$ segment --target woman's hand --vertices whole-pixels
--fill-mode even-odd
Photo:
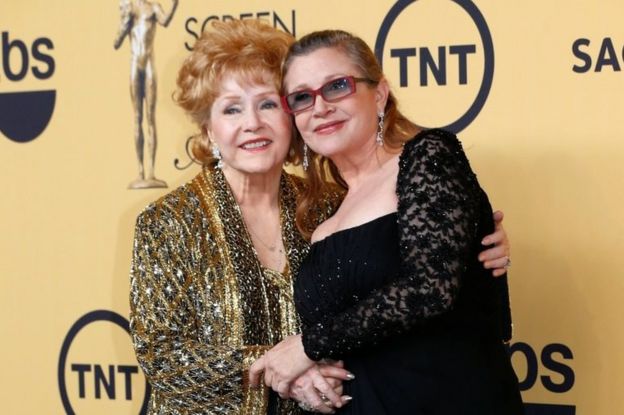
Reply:
[[[321,413],[333,413],[337,402],[342,406],[350,401],[352,397],[346,396],[342,396],[342,380],[352,380],[354,376],[344,369],[342,362],[333,362],[331,363],[320,363],[310,368],[293,382],[289,393],[289,397],[299,402],[302,408],[310,409]],[[323,390],[325,391],[330,390],[330,394],[321,392]]]
[[[494,246],[481,252],[478,258],[486,269],[492,269],[493,276],[497,277],[506,273],[511,264],[510,257],[510,244],[506,233],[503,227],[502,223],[504,215],[502,211],[497,211],[493,213],[495,225],[495,231],[491,234],[483,238],[482,245],[488,246],[494,244]]]
[[[294,335],[286,338],[271,349],[260,358],[253,363],[249,371],[250,386],[260,386],[262,373],[264,371],[264,383],[275,391],[283,398],[287,398],[288,396],[291,384],[294,380],[316,364],[316,362],[308,358],[304,351],[301,335]],[[327,390],[320,391],[325,394],[334,392]]]

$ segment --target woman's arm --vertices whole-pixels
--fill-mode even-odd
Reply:
[[[402,261],[401,276],[391,283],[374,291],[352,307],[320,324],[303,327],[302,340],[305,353],[313,360],[328,358],[337,359],[366,345],[374,345],[383,339],[408,331],[430,318],[446,312],[452,308],[461,284],[461,276],[475,253],[471,249],[475,243],[479,210],[482,192],[457,139],[446,132],[428,132],[417,140],[406,144],[401,160],[401,166],[398,180],[400,245]]]
[[[204,411],[217,401],[220,405],[231,406],[232,411],[238,410],[247,387],[243,385],[243,368],[247,367],[268,348],[260,346],[236,347],[210,343],[210,338],[219,334],[200,332],[196,314],[198,309],[210,307],[201,303],[207,300],[198,281],[209,276],[199,274],[192,264],[197,261],[190,254],[198,249],[186,223],[176,216],[174,209],[161,205],[148,208],[139,216],[136,226],[131,274],[130,327],[137,358],[150,383],[169,409],[187,411],[192,408]],[[201,325],[209,331],[211,324]],[[262,390],[253,392],[262,394]]]

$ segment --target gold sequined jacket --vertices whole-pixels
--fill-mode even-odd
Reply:
[[[130,325],[136,356],[152,388],[148,414],[152,415],[247,414],[291,414],[299,412],[293,402],[270,398],[267,388],[256,389],[248,387],[246,371],[254,360],[286,336],[299,332],[299,324],[292,298],[291,270],[297,270],[308,251],[308,244],[301,236],[295,226],[296,197],[304,184],[302,179],[284,172],[280,180],[280,203],[283,240],[289,265],[284,273],[268,270],[259,263],[239,209],[222,172],[217,169],[205,168],[194,179],[147,207],[137,218],[131,272]],[[319,212],[319,222],[330,214],[340,197],[337,192],[326,197],[326,204]]]

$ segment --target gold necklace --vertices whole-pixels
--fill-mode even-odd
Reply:
[[[280,234],[281,234],[281,230],[280,228],[280,232],[277,233],[273,246],[267,243],[261,238],[259,236],[252,228],[248,223],[247,227],[250,232],[250,234],[269,250],[270,252],[274,252],[277,247],[278,247]],[[281,246],[280,248],[280,252],[281,250]]]
[[[282,235],[281,228],[281,214],[280,217],[280,226],[273,245],[268,244],[261,238],[259,236],[245,220],[241,211],[241,216],[248,232],[252,238],[252,245],[257,257],[258,255],[257,251],[253,245],[253,239],[258,241],[268,250],[270,254],[274,254],[274,261],[276,264],[276,270],[280,273],[282,270],[284,259],[284,254],[283,243],[280,243],[280,239]]]

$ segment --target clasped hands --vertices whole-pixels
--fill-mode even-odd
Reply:
[[[342,380],[353,380],[353,375],[344,368],[342,362],[323,361],[317,362],[309,359],[305,353],[301,339],[301,335],[294,335],[286,338],[271,349],[253,363],[249,371],[249,378],[251,387],[259,387],[263,383],[278,393],[280,397],[285,399],[290,398],[296,400],[302,408],[322,413],[333,413],[335,408],[339,408],[350,401],[350,397],[342,395]]]

